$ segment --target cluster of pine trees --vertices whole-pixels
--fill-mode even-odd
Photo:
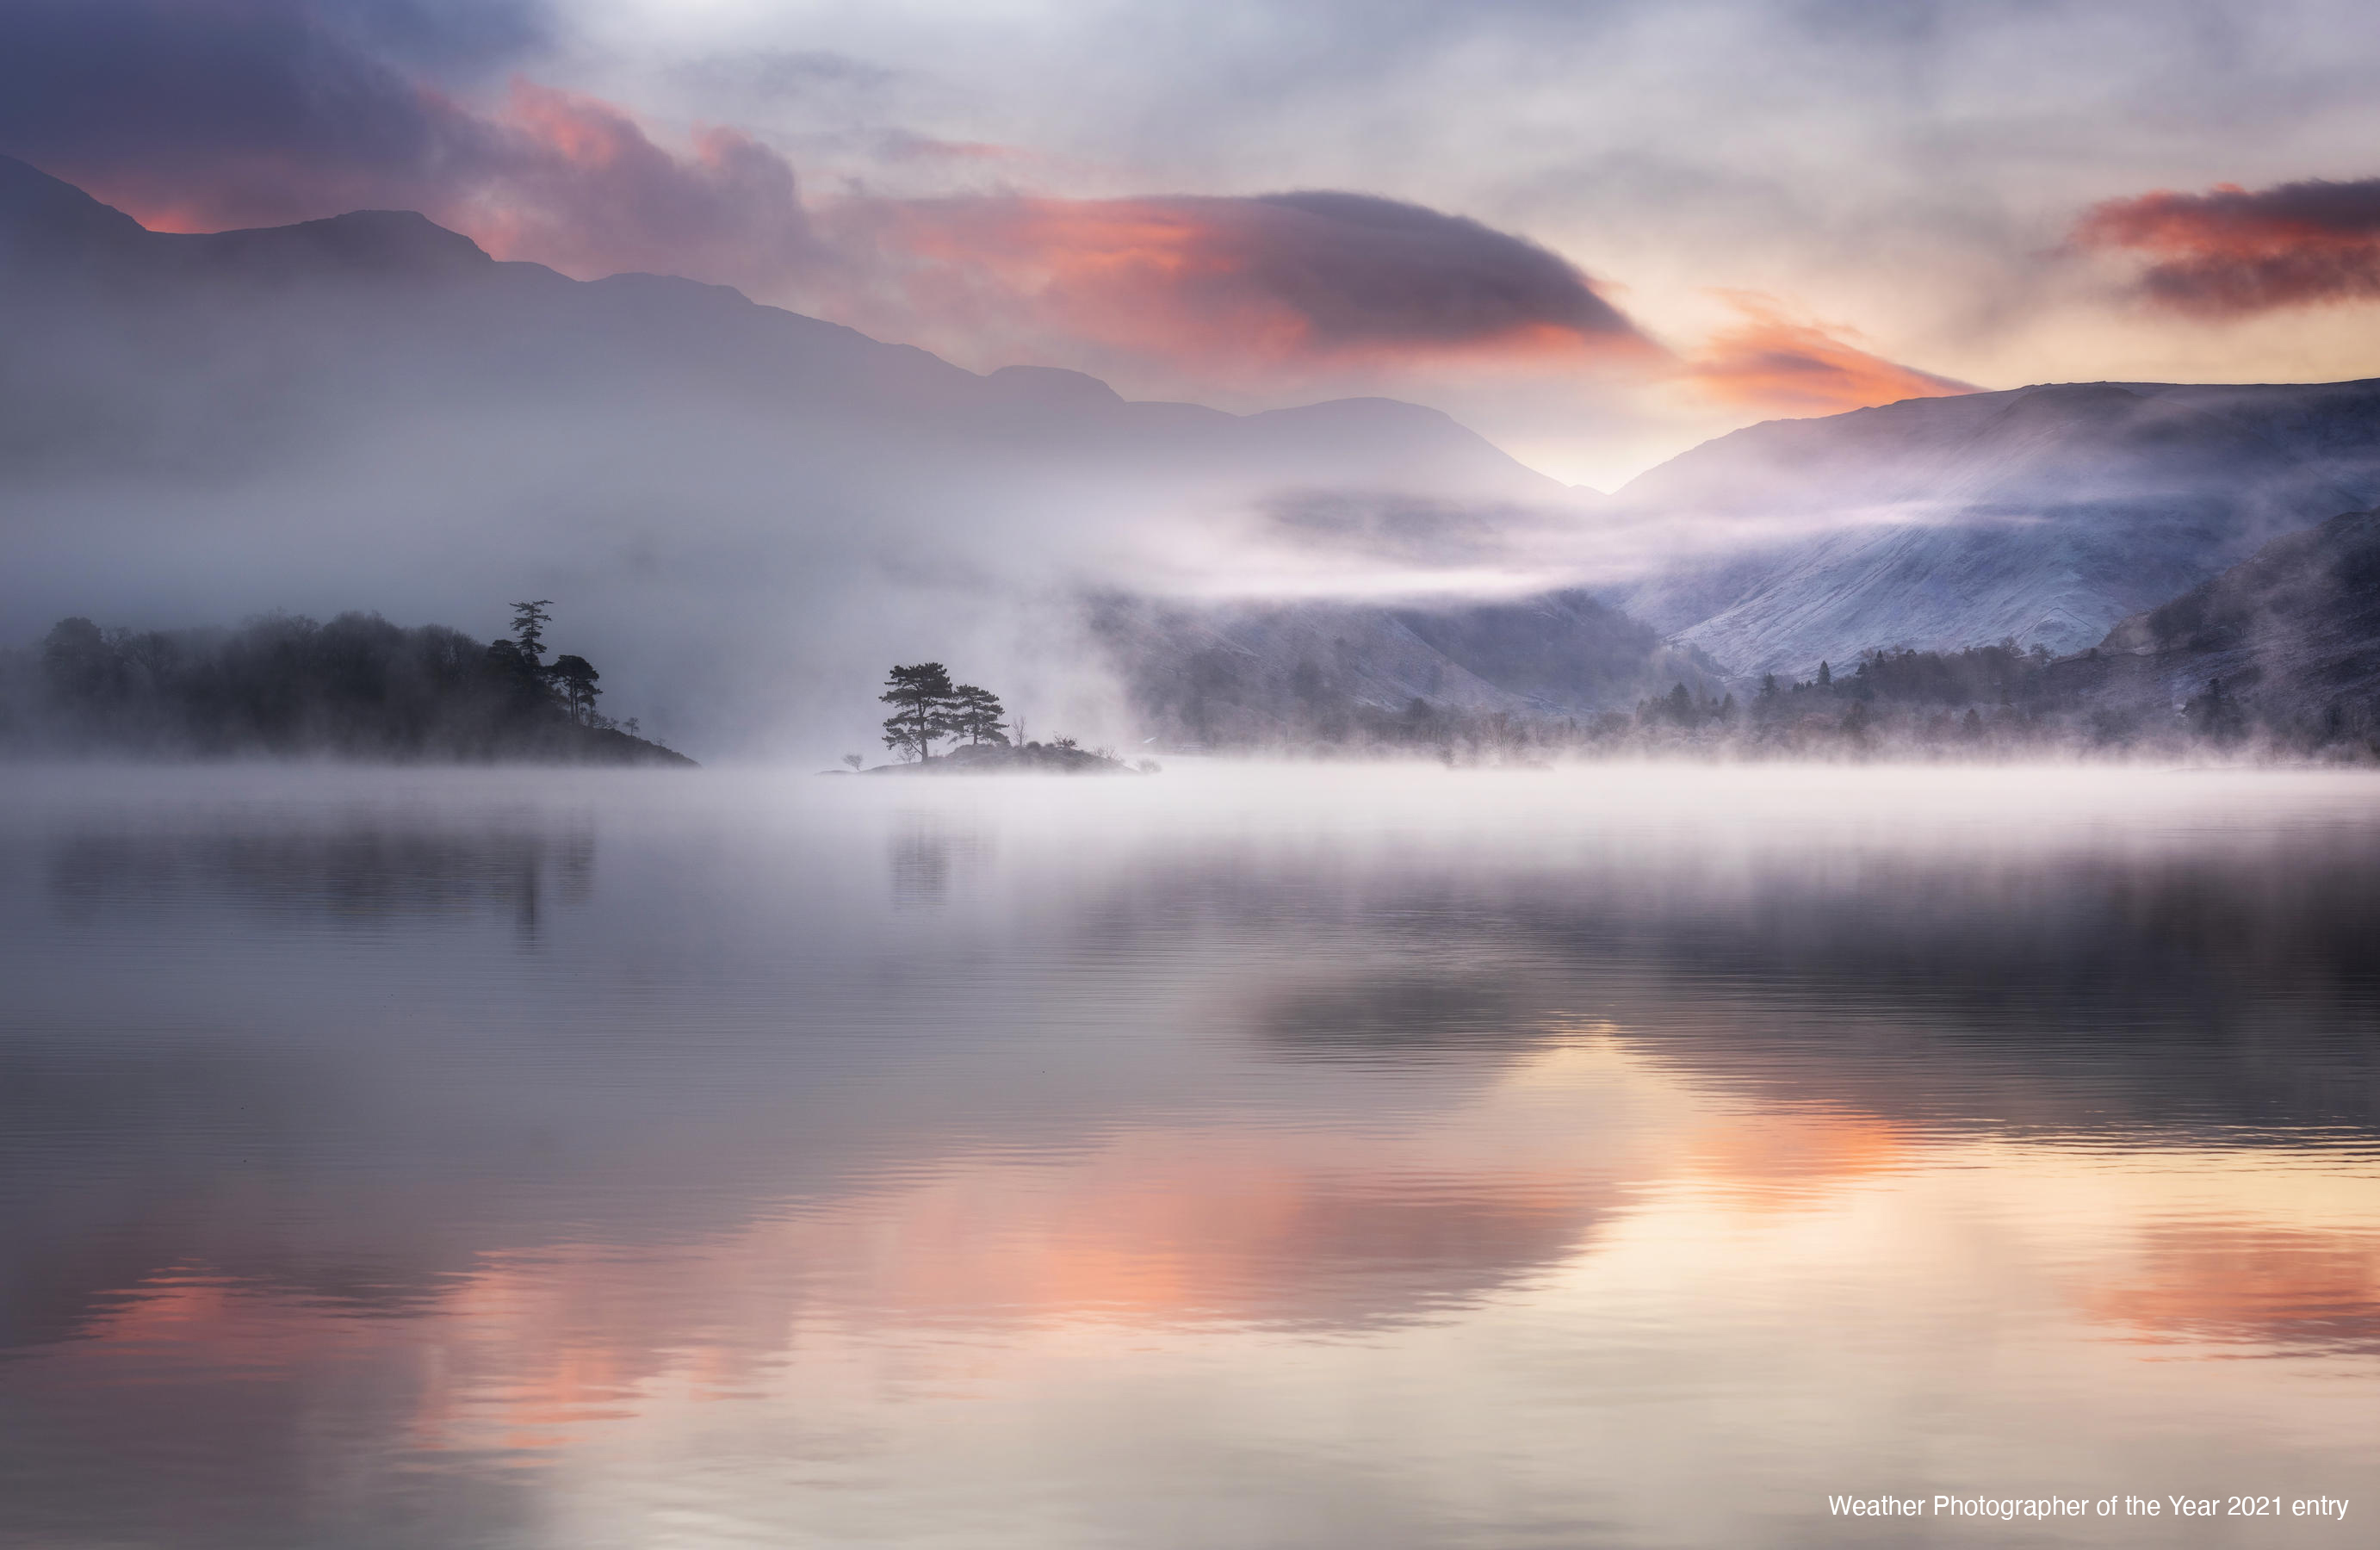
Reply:
[[[596,713],[595,701],[601,695],[600,673],[585,658],[573,654],[558,655],[551,664],[544,662],[543,631],[551,617],[552,599],[514,602],[515,627],[513,639],[493,641],[487,650],[493,669],[525,684],[541,684],[577,724],[613,730],[620,724]]]
[[[1007,745],[1010,741],[1003,720],[1008,714],[996,695],[978,685],[953,683],[945,665],[937,662],[892,666],[880,701],[895,708],[883,722],[883,744],[900,759],[920,761],[933,758],[935,744],[941,738],[964,739],[968,746]]]
[[[2021,648],[2012,640],[1950,652],[1895,648],[1864,651],[1848,673],[1823,660],[1811,679],[1783,683],[1772,672],[1747,700],[1694,696],[1681,684],[1665,696],[1639,703],[1632,724],[1597,723],[1596,730],[1607,743],[1623,734],[1684,736],[1695,744],[1723,745],[1737,754],[1877,750],[1885,741],[1914,752],[1992,744],[2034,745],[2070,740],[2070,729],[2053,724],[2041,674],[2052,659],[2045,648]]]

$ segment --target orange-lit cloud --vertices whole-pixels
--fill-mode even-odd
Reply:
[[[1855,347],[1828,329],[1787,316],[1768,298],[1736,293],[1729,297],[1743,321],[1712,337],[1685,370],[1684,378],[1703,393],[1727,406],[1782,416],[1821,416],[1914,398],[1956,395],[1977,391],[1973,385],[1896,363]]]
[[[584,276],[632,271],[682,273],[707,280],[764,288],[812,257],[812,246],[793,169],[783,157],[738,130],[713,127],[697,131],[688,153],[679,155],[657,144],[628,113],[602,101],[515,79],[504,112],[484,127],[485,165],[441,210],[500,257],[529,258]]]
[[[2178,311],[2220,318],[2300,305],[2380,298],[2380,177],[2346,182],[2309,180],[2253,191],[2225,184],[2199,195],[2160,189],[2136,198],[2106,201],[2093,208],[2075,227],[2073,241],[2083,248],[2126,250],[2150,259],[2138,282],[2147,297]]]
[[[1353,193],[1305,192],[1247,198],[1186,197],[1087,200],[1018,197],[930,200],[868,204],[841,212],[843,229],[877,251],[893,308],[936,322],[1121,352],[1231,378],[1290,366],[1395,366],[1408,362],[1580,365],[1655,349],[1568,261],[1515,236],[1426,208]]]

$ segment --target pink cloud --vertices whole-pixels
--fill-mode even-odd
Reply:
[[[1705,394],[1728,406],[1783,416],[1819,416],[1914,398],[1956,395],[1977,391],[1973,385],[1909,367],[1864,351],[1815,323],[1788,317],[1768,298],[1742,294],[1730,297],[1743,321],[1714,336],[1684,369],[1683,378]]]
[[[1578,270],[1548,250],[1473,221],[1370,196],[1319,192],[1245,198],[1175,197],[1099,200],[1004,197],[861,202],[838,211],[834,223],[849,242],[870,249],[878,313],[1160,362],[1208,378],[1257,378],[1308,367],[1399,368],[1417,363],[1583,364],[1658,353]]]
[[[2198,195],[2162,190],[2095,205],[2076,225],[2072,240],[2082,248],[2134,252],[2149,260],[2138,281],[2146,297],[2177,311],[2215,319],[2295,306],[2380,298],[2380,177],[2346,182],[2309,180],[2253,191],[2226,184]]]

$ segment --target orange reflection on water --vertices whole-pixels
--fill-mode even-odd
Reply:
[[[1687,1174],[1731,1205],[1743,1209],[1781,1209],[1821,1197],[1846,1182],[1885,1176],[1912,1165],[1922,1149],[1906,1127],[1852,1109],[1794,1108],[1724,1117],[1696,1130],[1687,1138],[1683,1158]]]
[[[2089,1317],[2131,1328],[2150,1338],[2250,1344],[2276,1349],[2315,1348],[2380,1350],[2380,1234],[2349,1230],[2321,1231],[2238,1221],[2162,1224],[2149,1229],[2126,1272],[2091,1288],[2079,1299]]]
[[[1847,1287],[1862,1290],[1840,1313],[1850,1329],[1874,1306],[1948,1306],[1980,1296],[2048,1320],[2082,1344],[2156,1338],[2199,1356],[2244,1341],[2293,1350],[2380,1348],[2380,1181],[2317,1156],[2267,1150],[2077,1147],[2005,1137],[1935,1138],[1871,1112],[1713,1094],[1607,1033],[1573,1034],[1402,1124],[1336,1132],[1249,1122],[1146,1124],[1048,1154],[965,1155],[683,1245],[573,1244],[491,1254],[412,1317],[358,1317],[338,1307],[190,1277],[140,1288],[92,1326],[77,1359],[170,1347],[187,1362],[267,1375],[365,1359],[409,1373],[413,1446],[539,1456],[608,1428],[725,1399],[864,1409],[892,1395],[1030,1390],[1046,1362],[1113,1370],[1149,1342],[1194,1342],[1218,1361],[1276,1362],[1283,1338],[1394,1342],[1413,1331],[1533,1310],[1584,1336],[1604,1323],[1637,1340],[1688,1348],[1743,1326],[1746,1314],[1825,1307]],[[1839,1333],[1821,1318],[1807,1333],[1820,1346]]]

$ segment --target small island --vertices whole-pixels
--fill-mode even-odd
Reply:
[[[395,762],[493,762],[694,767],[693,760],[641,735],[637,720],[616,721],[596,709],[601,673],[576,653],[545,658],[551,599],[515,602],[513,635],[486,644],[446,626],[399,627],[375,613],[347,612],[324,624],[301,616],[273,613],[228,630],[147,631],[106,629],[81,616],[58,621],[37,649],[0,661],[0,746],[21,754],[164,757],[322,757]]]
[[[1105,750],[1085,750],[1072,737],[1060,737],[1047,743],[1023,740],[1021,724],[1005,721],[1008,713],[996,695],[978,685],[954,683],[943,663],[894,664],[878,698],[894,710],[883,722],[883,741],[895,761],[869,768],[861,755],[844,755],[845,769],[821,772],[832,775],[1049,773],[1070,774],[1155,774],[1160,767],[1151,759],[1130,766]],[[936,745],[947,737],[953,744],[938,754]]]

